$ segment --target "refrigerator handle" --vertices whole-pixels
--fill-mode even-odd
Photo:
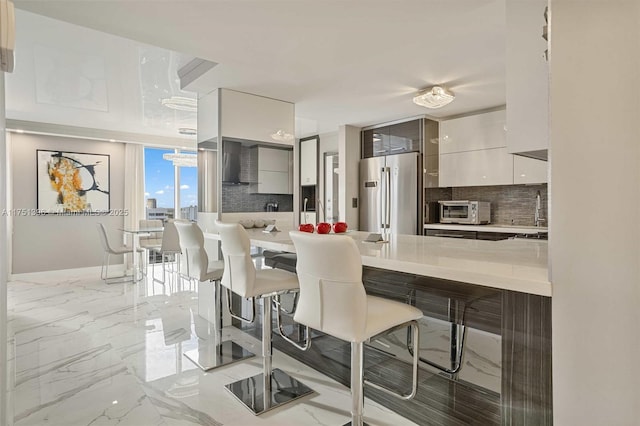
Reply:
[[[390,167],[386,167],[386,204],[386,215],[385,217],[386,229],[390,229],[391,211],[391,178]]]
[[[384,232],[386,225],[385,221],[386,203],[386,193],[387,189],[386,186],[385,171],[385,167],[381,167],[380,184],[380,188],[379,192],[380,196],[380,224],[381,232]]]

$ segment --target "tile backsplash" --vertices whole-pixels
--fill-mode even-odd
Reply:
[[[259,212],[266,211],[265,206],[267,202],[278,202],[280,212],[293,212],[293,196],[284,194],[265,194],[249,193],[249,185],[222,185],[222,212]]]
[[[542,226],[547,227],[548,208],[547,183],[538,185],[515,185],[493,186],[457,187],[449,188],[430,188],[425,190],[425,201],[462,200],[487,201],[491,203],[491,223],[501,225],[533,226],[536,202],[536,195],[539,190],[541,197],[541,212]]]

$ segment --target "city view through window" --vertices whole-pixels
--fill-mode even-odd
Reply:
[[[197,167],[191,167],[183,166],[179,167],[179,177],[177,183],[175,178],[173,162],[163,158],[163,154],[173,154],[175,150],[152,148],[145,148],[144,152],[145,170],[145,183],[146,219],[155,219],[164,220],[174,218],[176,214],[175,203],[175,196],[176,186],[179,193],[179,218],[183,219],[196,220],[197,210]]]

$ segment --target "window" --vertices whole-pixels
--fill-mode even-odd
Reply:
[[[197,213],[198,209],[197,205],[198,201],[197,194],[197,167],[180,166],[179,171],[179,181],[180,218],[195,221],[197,218]]]
[[[155,219],[165,220],[170,218],[174,218],[174,190],[175,186],[174,169],[172,162],[164,159],[163,154],[172,153],[176,151],[169,149],[145,148],[144,152],[145,170],[145,183],[146,219],[152,220]]]
[[[196,153],[169,149],[145,148],[145,184],[146,218],[151,220],[156,219],[164,220],[172,218],[186,219],[195,221],[197,217],[197,166]],[[175,167],[178,167],[178,175],[175,174]],[[173,159],[164,157],[172,155]],[[179,205],[176,206],[176,199]]]

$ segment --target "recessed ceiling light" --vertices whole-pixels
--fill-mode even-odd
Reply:
[[[178,133],[184,135],[195,135],[197,134],[197,130],[194,128],[182,127],[178,129]]]
[[[170,98],[166,98],[161,100],[161,104],[169,108],[177,110],[193,112],[197,112],[197,101],[196,99],[177,96],[171,96]]]
[[[413,102],[416,104],[424,107],[433,109],[442,107],[452,102],[455,98],[454,94],[446,89],[439,86],[435,86],[431,88],[423,91],[419,93],[413,98]]]

